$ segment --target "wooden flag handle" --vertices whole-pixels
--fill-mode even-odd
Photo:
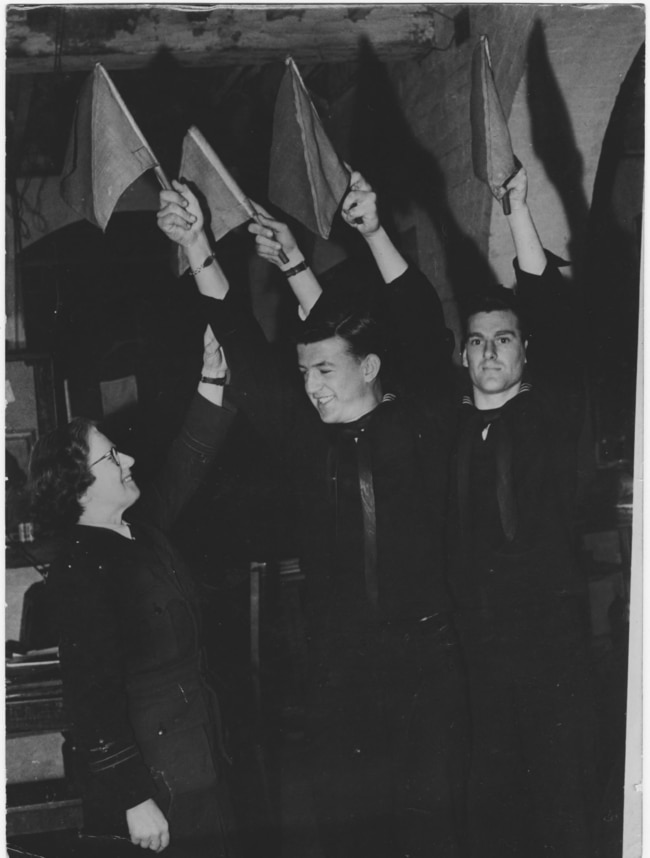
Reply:
[[[254,221],[260,226],[264,226],[260,221],[258,216],[251,203],[250,208],[251,216]],[[279,255],[280,261],[284,264],[288,264],[289,260],[284,251],[280,248]]]
[[[521,168],[522,164],[517,157],[513,154],[515,168],[511,175],[507,178],[503,184],[503,188],[515,177]],[[503,213],[507,216],[511,214],[511,207],[509,197],[509,191],[506,191],[502,199]]]
[[[250,218],[260,223],[256,212],[250,200],[235,181],[223,164],[214,150],[209,145],[197,127],[193,126],[188,131],[188,133],[203,152],[205,156],[219,174],[221,178],[235,198],[244,208]],[[281,249],[279,255],[283,265],[289,261],[285,253]]]
[[[188,266],[188,262],[186,254],[182,246],[176,245],[171,262],[174,275],[179,278]],[[172,186],[166,174],[160,165],[156,165],[153,169],[160,185],[163,190],[173,190]]]
[[[156,165],[154,168],[154,171],[159,182],[163,190],[172,190],[172,186],[164,171],[160,165]]]

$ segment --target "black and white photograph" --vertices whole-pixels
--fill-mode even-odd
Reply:
[[[646,8],[644,3],[5,3],[5,848],[9,858],[277,858],[639,858],[643,852],[642,576],[645,59]]]

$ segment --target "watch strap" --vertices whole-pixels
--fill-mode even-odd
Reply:
[[[216,377],[210,377],[202,375],[200,381],[203,383],[211,384],[221,386],[225,386],[227,382],[226,376]]]
[[[208,267],[213,264],[215,258],[213,253],[205,258],[205,259],[200,265],[193,269],[190,269],[190,274],[194,276],[201,272]]]
[[[304,260],[295,266],[291,268],[282,271],[285,277],[289,278],[299,273],[308,269],[309,267],[308,263]]]

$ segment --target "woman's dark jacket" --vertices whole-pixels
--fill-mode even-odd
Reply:
[[[342,633],[357,632],[377,622],[413,620],[449,610],[449,602],[443,572],[442,539],[447,464],[451,438],[451,399],[440,395],[451,387],[451,343],[434,287],[416,270],[411,268],[383,289],[383,307],[391,326],[401,383],[397,396],[389,396],[372,411],[352,423],[325,425],[297,380],[291,384],[286,368],[278,365],[264,337],[248,312],[241,310],[232,292],[222,301],[209,301],[205,311],[226,355],[232,375],[226,396],[246,415],[282,461],[286,476],[298,501],[301,561],[306,580],[306,606],[310,634],[325,640]],[[326,291],[309,316],[324,312],[321,305],[328,300]]]
[[[124,821],[124,811],[158,794],[158,785],[162,780],[171,795],[203,788],[217,781],[217,714],[212,695],[202,677],[197,600],[191,576],[184,562],[164,535],[199,485],[223,441],[233,416],[229,410],[213,405],[197,393],[178,438],[174,441],[163,470],[127,514],[133,537],[132,541],[107,528],[77,525],[71,531],[64,550],[49,572],[47,584],[59,631],[65,707],[71,719],[73,738],[85,781],[84,789],[102,808],[104,818]]]

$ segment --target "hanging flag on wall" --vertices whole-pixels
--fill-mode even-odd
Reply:
[[[210,228],[216,242],[234,228],[256,216],[251,202],[237,184],[198,128],[192,125],[186,134],[183,143],[181,163],[179,173],[181,181],[195,184],[205,197],[211,217]],[[179,275],[189,267],[189,263],[183,250],[179,247]]]
[[[104,68],[98,63],[85,82],[78,101],[61,177],[60,192],[67,205],[83,217],[104,231],[121,195],[148,169],[155,169],[162,187],[170,186],[149,146]]]
[[[325,132],[317,112],[293,60],[289,57],[286,61],[287,68],[283,77],[275,104],[272,145],[270,161],[269,199],[285,212],[295,218],[314,233],[328,239],[334,216],[349,186],[349,173],[341,162]]]
[[[509,130],[493,77],[487,36],[482,35],[474,51],[472,61],[472,76],[470,98],[470,117],[472,133],[472,155],[474,174],[487,184],[494,195],[514,176],[520,165],[514,155]],[[506,214],[511,213],[507,193],[503,198],[503,207]]]

